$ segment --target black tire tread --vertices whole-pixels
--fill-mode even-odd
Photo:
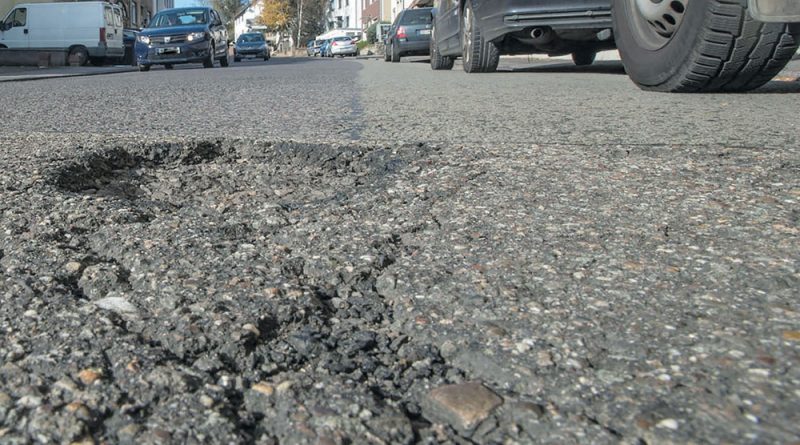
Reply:
[[[692,58],[688,60],[687,66],[671,79],[670,85],[663,85],[645,89],[679,92],[732,92],[752,90],[761,86],[775,76],[791,59],[800,43],[800,26],[796,25],[776,23],[764,23],[754,20],[747,11],[747,0],[709,0],[710,8],[705,30],[701,31],[699,42]]]
[[[469,73],[488,73],[495,72],[499,64],[500,52],[496,45],[492,42],[486,41],[482,38],[480,25],[476,22],[473,26],[474,35],[472,49],[472,56],[469,64],[463,63],[464,70]]]
[[[438,44],[435,39],[435,32],[434,32],[430,42],[430,63],[432,70],[452,70],[455,61],[453,57],[442,56],[438,48]]]

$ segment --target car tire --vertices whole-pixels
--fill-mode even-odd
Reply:
[[[661,4],[655,3],[653,9],[640,9],[634,0],[613,0],[612,15],[615,39],[623,63],[630,78],[642,89],[665,92],[686,92],[747,91],[758,87],[769,81],[791,60],[800,42],[800,24],[766,23],[755,21],[748,12],[747,0],[726,1],[718,0],[696,1],[677,0],[662,3],[670,10],[660,10]],[[670,14],[670,20],[652,20]]]
[[[209,52],[207,57],[206,58],[203,62],[203,67],[206,68],[213,68],[214,66],[214,55],[215,49],[213,45],[213,44],[209,47]]]
[[[576,66],[588,66],[593,64],[597,55],[596,51],[588,50],[580,50],[572,53],[572,60]]]
[[[462,48],[463,68],[467,73],[488,72],[492,72],[496,71],[499,61],[500,52],[497,46],[493,43],[485,40],[482,35],[481,25],[476,19],[474,15],[474,9],[472,5],[472,0],[468,0],[465,5],[462,15]]]
[[[227,54],[226,55],[219,59],[220,66],[223,67],[227,67],[229,66],[229,62]]]
[[[435,25],[431,28],[430,47],[430,63],[432,70],[451,70],[454,65],[454,60],[452,57],[442,56],[438,48],[438,44],[435,39]]]
[[[138,70],[141,72],[146,72],[150,70],[151,66],[152,65],[143,64],[139,64],[138,66]]]
[[[238,58],[234,58],[234,61],[237,62],[241,62],[242,59],[237,57]]]
[[[174,69],[174,65],[172,64],[165,64],[164,67],[166,70],[170,70]]]
[[[384,61],[386,62],[390,62],[391,60],[391,58],[390,49],[384,45]]]
[[[89,54],[87,48],[83,46],[75,46],[70,49],[68,55],[68,62],[75,60],[78,66],[85,66],[89,61]]]
[[[401,54],[399,48],[393,43],[392,42],[391,49],[391,62],[394,63],[399,63],[401,60]]]

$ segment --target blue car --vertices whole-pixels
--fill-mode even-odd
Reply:
[[[149,25],[138,33],[135,45],[136,62],[140,71],[148,71],[152,65],[160,64],[171,70],[174,64],[191,63],[202,63],[205,68],[213,68],[215,60],[219,60],[220,65],[224,67],[228,66],[228,57],[227,32],[218,13],[214,9],[207,7],[192,7],[162,10],[154,16]]]
[[[328,50],[332,41],[331,39],[326,39],[328,40],[323,40],[319,50],[319,55],[322,57],[331,57]]]

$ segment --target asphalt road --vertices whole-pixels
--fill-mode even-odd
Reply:
[[[432,72],[425,63],[277,58],[212,69],[193,68],[0,84],[0,166],[0,372],[0,442],[219,443],[795,443],[800,441],[800,272],[800,150],[797,109],[800,82],[774,82],[750,94],[668,95],[638,91],[615,61],[579,69],[563,63],[504,60],[501,73]]]

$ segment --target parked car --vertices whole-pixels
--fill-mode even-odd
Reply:
[[[430,43],[431,67],[435,70],[452,69],[454,58],[462,57],[464,70],[469,73],[496,71],[500,55],[540,53],[551,55],[571,55],[576,65],[590,65],[598,51],[618,48],[627,73],[642,89],[672,92],[741,91],[757,88],[772,78],[790,61],[800,41],[800,5],[797,0],[668,1],[644,0],[514,0],[492,1],[464,0],[435,0],[433,29]]]
[[[161,64],[170,70],[175,64],[190,63],[202,63],[205,68],[212,68],[216,59],[224,67],[228,66],[228,57],[227,32],[217,11],[208,7],[191,7],[189,8],[177,8],[162,10],[155,15],[148,26],[139,32],[135,46],[135,56],[140,71],[148,71],[152,65]]]
[[[329,51],[330,47],[331,39],[326,39],[322,41],[322,42],[319,53],[321,57],[330,57],[330,53]]]
[[[337,55],[341,57],[350,56],[356,56],[358,51],[357,46],[350,37],[343,36],[333,38],[329,49],[330,57],[337,56]]]
[[[134,55],[134,49],[136,38],[136,36],[140,29],[130,28],[125,28],[123,31],[123,40],[124,54],[120,62],[121,63],[127,65],[136,65]]]
[[[432,23],[432,8],[424,8],[405,9],[398,14],[387,35],[385,42],[385,52],[384,61],[400,62],[401,57],[409,55],[428,55],[430,47],[430,38]]]
[[[120,6],[98,1],[81,2],[41,3],[25,3],[16,5],[6,16],[0,24],[0,48],[38,48],[57,49],[67,51],[70,61],[84,66],[88,61],[99,66],[107,60],[117,60],[124,56],[122,10]]]
[[[239,63],[244,58],[262,58],[265,62],[271,58],[270,49],[262,33],[255,32],[241,34],[237,39],[234,48],[234,60]]]

